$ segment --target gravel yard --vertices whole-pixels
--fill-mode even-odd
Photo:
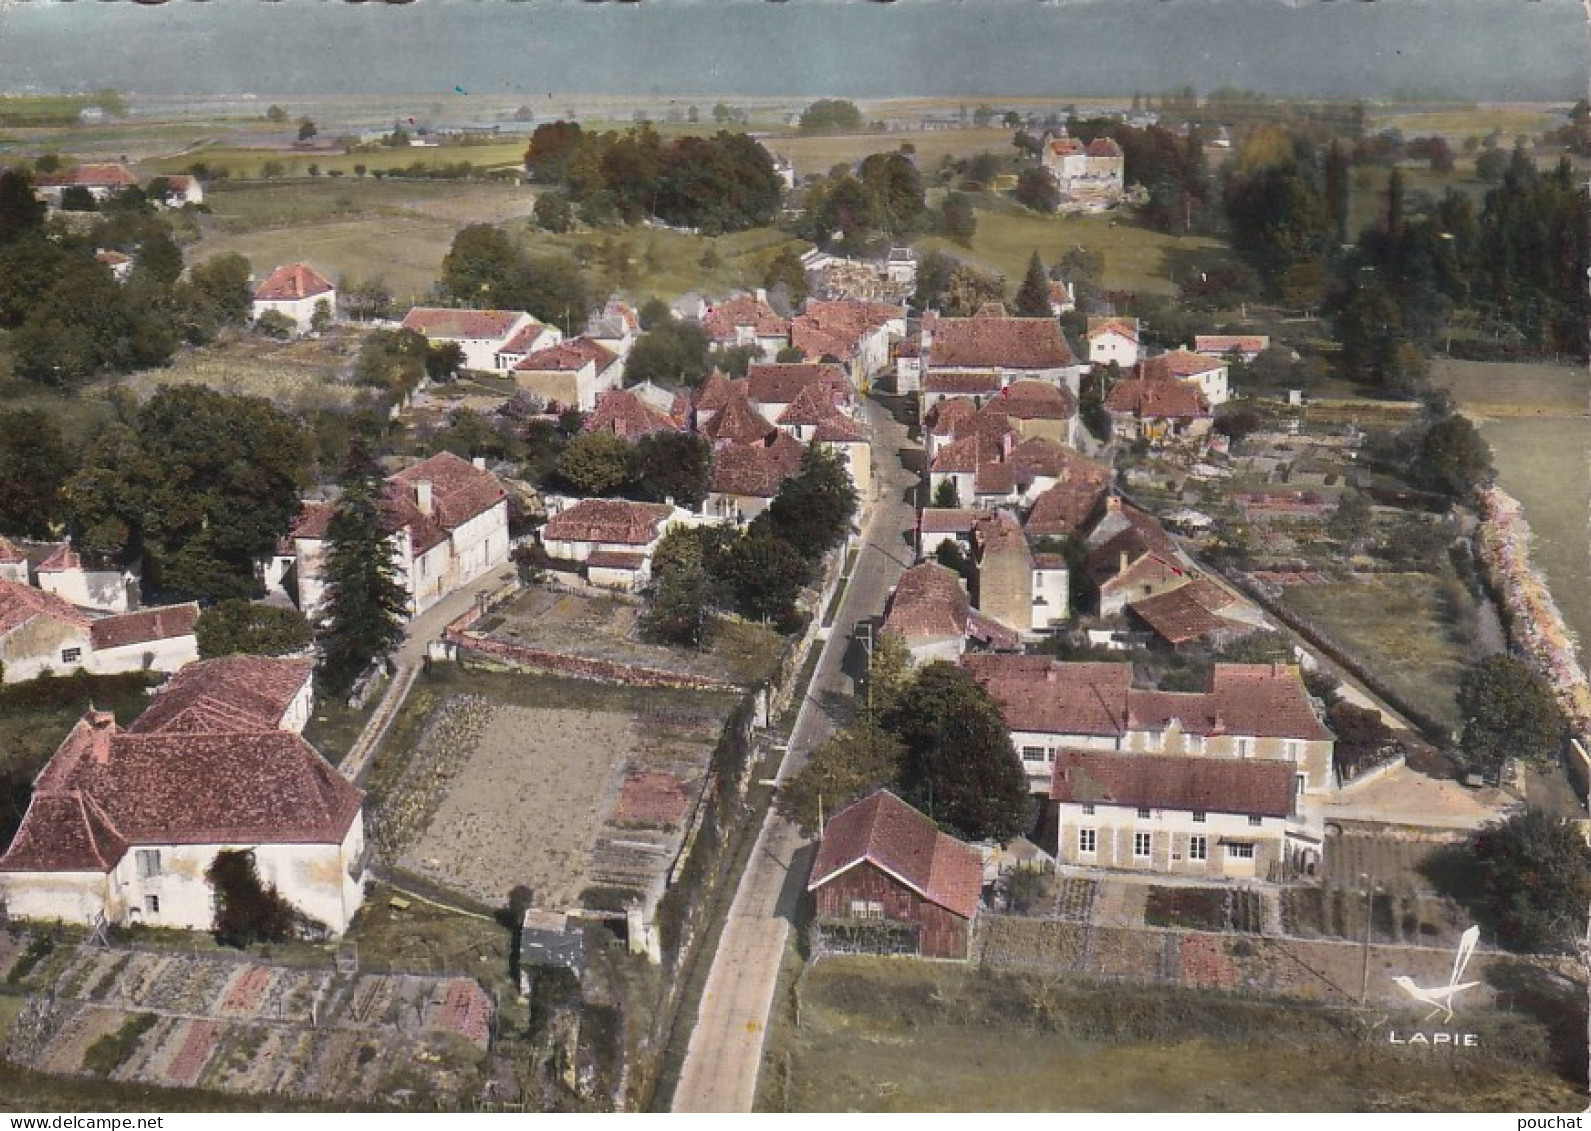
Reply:
[[[618,800],[626,758],[639,743],[634,719],[625,713],[509,707],[497,707],[430,822],[402,859],[403,866],[493,904],[505,902],[510,888],[523,883],[535,890],[538,905],[560,907],[573,902],[584,885],[586,850]]]

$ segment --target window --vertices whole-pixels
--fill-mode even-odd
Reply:
[[[1261,827],[1263,818],[1259,815],[1249,815],[1248,820],[1249,827]]]
[[[1206,819],[1206,811],[1193,811],[1192,816],[1193,823],[1205,823]]]
[[[1095,815],[1095,805],[1092,803],[1086,803],[1081,806],[1082,812],[1085,815]]]
[[[1189,838],[1187,857],[1191,861],[1204,861],[1208,859],[1207,848],[1207,838],[1202,835],[1194,835]]]
[[[1022,758],[1026,761],[1041,761],[1045,760],[1045,752],[1043,747],[1033,746],[1024,746],[1022,749]]]
[[[1254,859],[1254,845],[1250,843],[1230,843],[1225,846],[1226,853],[1229,858],[1249,860]]]
[[[1295,794],[1303,794],[1307,788],[1307,774],[1300,773],[1295,775]]]
[[[1152,834],[1145,832],[1134,833],[1134,841],[1133,854],[1135,858],[1146,859],[1150,857],[1152,848]]]
[[[158,896],[154,895],[149,895],[145,897],[145,909],[150,915],[158,914],[160,910],[160,901]]]
[[[1239,758],[1246,758],[1250,756],[1250,740],[1247,738],[1238,738],[1236,741],[1236,753]]]
[[[141,849],[135,851],[139,878],[144,879],[154,878],[161,874],[161,855],[159,850]]]
[[[1286,758],[1291,761],[1296,762],[1300,760],[1300,743],[1296,740],[1289,739],[1284,741],[1284,753]]]
[[[1151,809],[1144,807],[1139,807],[1136,812],[1139,819],[1149,819],[1151,816]]]
[[[1197,735],[1191,734],[1185,736],[1186,750],[1192,754],[1205,754],[1205,739],[1203,735]]]
[[[1080,854],[1089,855],[1095,854],[1097,847],[1097,835],[1096,830],[1088,828],[1078,829],[1078,850]]]
[[[60,654],[62,663],[72,663],[79,662],[81,658],[81,647],[74,647],[72,648],[63,648]]]
[[[883,903],[879,901],[853,900],[850,903],[850,916],[854,918],[871,919],[882,919],[884,915]]]

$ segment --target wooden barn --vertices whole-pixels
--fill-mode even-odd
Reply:
[[[969,954],[971,929],[980,905],[983,869],[980,851],[939,831],[931,820],[885,789],[849,806],[826,824],[807,886],[816,901],[818,928],[826,942],[836,948],[911,953],[934,958],[965,959]]]

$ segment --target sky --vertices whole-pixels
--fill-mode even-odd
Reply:
[[[107,86],[143,94],[466,93],[533,97],[565,94],[896,97],[919,96],[1124,95],[1191,84],[1202,92],[1228,85],[1294,96],[1384,96],[1403,89],[1440,89],[1460,98],[1488,101],[1559,101],[1586,95],[1591,42],[1580,0],[899,0],[650,0],[629,4],[560,0],[419,0],[401,5],[323,0],[178,0],[156,5],[90,0],[0,0],[0,91],[88,90]]]

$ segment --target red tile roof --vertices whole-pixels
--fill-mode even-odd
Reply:
[[[731,398],[701,429],[703,435],[715,444],[736,443],[760,443],[778,430],[754,409],[744,396],[736,396]]]
[[[803,350],[808,357],[819,358],[831,356],[845,361],[856,353],[864,337],[884,326],[890,321],[904,319],[903,308],[887,304],[845,300],[826,301],[808,300],[802,313],[792,320],[790,326],[791,344]]]
[[[1241,760],[1194,756],[1160,756],[1068,751],[1058,754],[1052,778],[1051,799],[1065,803],[1098,803],[1140,808],[1211,812],[1284,818],[1292,813],[1293,786],[1291,764],[1262,760]]]
[[[1089,141],[1086,152],[1089,157],[1122,157],[1123,153],[1118,143],[1113,138],[1103,137]]]
[[[449,533],[503,502],[507,495],[502,483],[491,473],[452,453],[442,451],[389,477],[385,484],[384,523],[393,531],[408,527],[415,553],[421,553],[444,541]],[[417,485],[428,480],[432,488],[432,507],[430,515],[420,511],[417,499]]]
[[[992,511],[981,515],[975,524],[972,533],[974,542],[981,555],[996,554],[1018,554],[1027,557],[1028,551],[1026,540],[1015,517],[1005,511]]]
[[[972,509],[944,508],[926,508],[920,512],[919,528],[922,533],[970,533],[977,518],[985,512]]]
[[[1015,467],[1022,469],[1031,477],[1041,476],[1060,479],[1072,468],[1074,461],[1083,459],[1071,449],[1047,437],[1033,437],[1012,447],[1006,456],[1006,461]]]
[[[279,729],[284,714],[309,682],[314,671],[314,659],[235,655],[192,663],[174,674],[159,688],[150,703],[129,728],[129,733],[147,734],[164,732],[205,733],[272,731]]]
[[[13,543],[0,535],[0,564],[9,564],[27,561],[26,555]]]
[[[951,395],[986,395],[996,393],[1000,387],[1000,376],[994,372],[965,372],[929,370],[922,380],[923,392]]]
[[[35,796],[11,849],[0,860],[0,871],[98,870],[119,837],[121,845],[253,844],[338,844],[361,809],[363,796],[297,735],[282,731],[243,733],[128,732],[117,729],[112,716],[91,712],[76,724],[35,783]],[[83,826],[95,831],[95,853],[88,852],[76,828],[58,842],[49,818],[61,815],[62,802],[41,799],[69,797],[79,793],[98,810]]]
[[[816,424],[812,437],[813,442],[832,443],[867,443],[866,433],[859,425],[842,414],[838,409],[833,409]]]
[[[1008,728],[1014,731],[1118,737],[1125,732],[1126,703],[1132,665],[1105,663],[1055,663],[1042,656],[963,656],[960,663],[984,686],[1001,709]]]
[[[90,640],[95,651],[155,642],[194,634],[199,613],[198,603],[193,603],[153,608],[95,620],[90,626]]]
[[[1183,418],[1208,416],[1209,412],[1197,387],[1176,381],[1150,379],[1127,379],[1117,382],[1108,392],[1104,406],[1110,413],[1129,414],[1141,419],[1150,418]]]
[[[108,872],[124,855],[129,846],[92,798],[78,789],[55,793],[34,793],[24,819],[7,851],[0,858],[0,871],[49,871]]]
[[[90,618],[56,595],[24,584],[7,580],[0,580],[0,636],[6,635],[36,618],[44,617],[73,627],[87,629],[91,623]]]
[[[730,298],[714,304],[709,309],[702,323],[711,338],[719,342],[734,342],[738,337],[736,327],[751,326],[756,337],[789,337],[789,323],[778,315],[766,301],[750,293]]]
[[[1083,144],[1079,140],[1068,137],[1052,138],[1049,144],[1049,149],[1052,154],[1062,156],[1081,153],[1085,152]]]
[[[1001,390],[1000,396],[985,406],[985,411],[996,410],[1011,417],[1024,420],[1067,420],[1076,414],[1076,403],[1069,389],[1043,381],[1022,380],[1013,382]]]
[[[718,411],[725,407],[736,395],[734,383],[718,369],[714,367],[701,381],[692,392],[692,401],[697,410]]]
[[[629,390],[599,392],[594,411],[584,419],[582,430],[586,432],[606,431],[628,440],[637,440],[653,433],[679,431],[679,426],[673,418],[647,404]]]
[[[1076,364],[1076,358],[1054,318],[979,317],[965,319],[943,318],[936,320],[927,354],[929,366],[939,368],[970,368],[1037,369],[1065,368]]]
[[[1060,536],[1074,533],[1091,518],[1109,489],[1110,469],[1076,453],[1066,450],[1067,454],[1057,483],[1039,495],[1026,517],[1024,528],[1031,537]]]
[[[1196,335],[1194,341],[1194,352],[1225,356],[1235,349],[1244,355],[1258,354],[1270,346],[1270,337],[1263,335]]]
[[[931,408],[924,422],[928,430],[937,437],[953,436],[958,421],[978,414],[978,408],[969,400],[957,397],[950,397],[939,401]]]
[[[843,370],[839,366],[828,363],[794,363],[753,364],[748,367],[747,374],[746,394],[749,400],[760,405],[793,404],[804,390],[826,393],[830,403],[848,396],[849,386]]]
[[[1091,316],[1088,321],[1087,337],[1091,340],[1109,333],[1113,333],[1136,343],[1139,339],[1139,325],[1137,319],[1109,316]]]
[[[759,498],[773,498],[785,480],[800,472],[804,450],[801,444],[785,433],[776,431],[767,441],[755,443],[731,443],[715,451],[708,488],[714,493]]]
[[[543,338],[551,334],[550,328],[542,324],[532,321],[515,332],[512,337],[498,349],[498,353],[522,356],[529,354],[540,348],[537,344]]]
[[[924,898],[967,920],[978,911],[982,884],[982,858],[975,848],[938,831],[932,821],[887,790],[882,790],[842,810],[827,823],[809,876],[808,891],[813,891],[863,860],[879,868]]]
[[[926,640],[962,637],[965,633],[970,606],[970,600],[956,572],[933,562],[925,562],[905,570],[890,596],[883,624],[883,630],[897,633],[906,640],[908,646]]]
[[[1175,557],[1148,551],[1137,555],[1122,550],[1113,557],[1108,544],[1089,554],[1084,568],[1098,585],[1102,595],[1114,595],[1119,589],[1130,593],[1141,586],[1149,588],[1175,583],[1180,579],[1188,579],[1195,575],[1192,570],[1180,564]],[[1127,553],[1128,566],[1121,568],[1122,552]]]
[[[489,309],[463,309],[416,307],[410,310],[403,320],[402,328],[417,332],[429,338],[467,340],[502,340],[510,335],[519,321],[528,317],[525,312]]]
[[[56,187],[75,186],[109,188],[123,188],[137,186],[137,179],[124,165],[110,163],[91,163],[79,165],[65,172],[38,176],[35,183],[41,187]]]
[[[70,542],[64,542],[59,545],[42,561],[35,568],[35,573],[50,573],[76,571],[82,569],[81,557],[71,547]]]
[[[1175,589],[1128,604],[1128,608],[1166,641],[1174,645],[1184,644],[1218,631],[1245,633],[1254,631],[1257,626],[1221,616],[1221,611],[1237,604],[1237,599],[1213,581],[1201,577]]]
[[[1228,364],[1224,359],[1212,358],[1199,353],[1182,350],[1174,350],[1164,355],[1164,362],[1173,377],[1180,379],[1198,376],[1224,367]]]
[[[585,564],[588,568],[616,570],[634,572],[640,571],[646,565],[646,557],[644,553],[603,550],[590,552]]]
[[[622,500],[584,499],[550,519],[541,529],[541,541],[568,541],[595,542],[642,546],[649,544],[659,536],[658,526],[673,512],[667,504],[649,504]]]
[[[294,301],[334,292],[333,284],[313,268],[303,262],[277,267],[256,289],[253,296],[255,301]]]
[[[535,372],[577,372],[589,364],[593,365],[597,373],[601,373],[618,360],[618,355],[599,343],[583,337],[577,337],[536,351],[527,355],[512,368],[516,371]]]

